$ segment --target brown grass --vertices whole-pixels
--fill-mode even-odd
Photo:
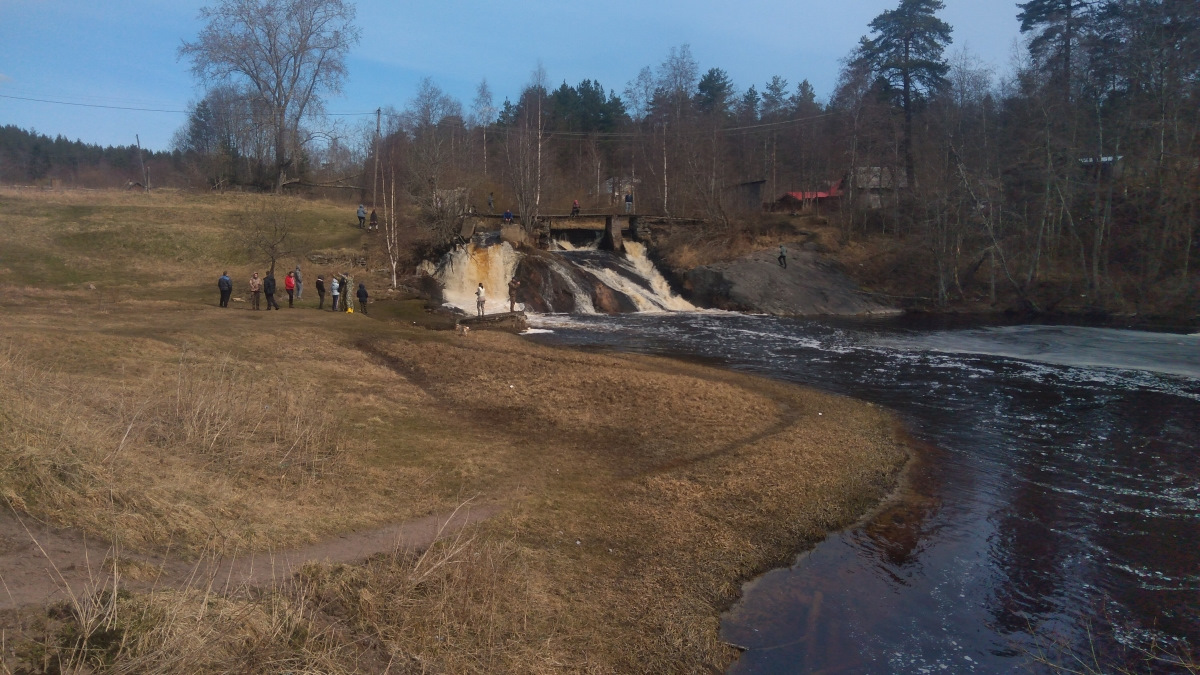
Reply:
[[[515,336],[482,332],[463,337],[363,317],[301,310],[257,313],[183,301],[128,299],[102,303],[67,286],[35,290],[0,280],[6,320],[0,328],[0,386],[27,394],[0,398],[0,490],[16,510],[145,552],[169,548],[196,556],[206,551],[289,546],[337,533],[450,508],[467,496],[508,505],[503,514],[426,552],[392,551],[360,565],[309,565],[298,577],[276,587],[213,595],[202,588],[90,597],[92,614],[68,606],[20,615],[22,647],[4,663],[45,673],[53,670],[331,672],[688,672],[725,667],[735,654],[717,638],[718,614],[736,598],[741,582],[851,522],[888,492],[905,457],[890,415],[871,406],[770,381],[674,361],[543,348]]]

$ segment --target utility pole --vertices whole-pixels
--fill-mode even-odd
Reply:
[[[140,138],[138,134],[135,134],[135,140],[137,144],[139,160],[143,174],[143,184],[145,192],[150,190],[150,184],[147,170],[144,161],[142,149],[140,145]]]
[[[372,210],[376,210],[376,195],[379,178],[379,145],[381,130],[381,108],[377,108],[376,114],[377,122],[374,144],[375,163],[372,196]]]

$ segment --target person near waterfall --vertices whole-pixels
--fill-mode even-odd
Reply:
[[[481,317],[485,315],[485,310],[486,296],[483,284],[480,282],[475,292],[477,299],[477,315]]]
[[[514,278],[508,283],[508,292],[510,304],[510,313],[515,312],[516,296],[521,282]]]

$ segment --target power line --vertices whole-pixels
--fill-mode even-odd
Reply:
[[[117,110],[179,114],[191,114],[190,110],[179,110],[109,105],[64,101],[0,94],[0,98],[82,107]],[[727,134],[766,131],[788,125],[813,121],[830,116],[830,112],[806,117],[734,127],[717,128],[719,133]],[[636,132],[601,132],[551,131],[552,135],[557,137],[594,138],[635,138],[643,135]],[[325,115],[344,117],[377,115],[377,110],[364,112],[332,112]],[[706,135],[710,131],[689,131],[680,135]],[[500,126],[494,133],[508,134],[514,130]],[[403,113],[386,113],[389,118],[403,117]]]
[[[167,113],[188,114],[190,111],[182,110],[176,110],[119,106],[62,101],[0,94],[0,98],[4,98],[53,104],[106,109]]]

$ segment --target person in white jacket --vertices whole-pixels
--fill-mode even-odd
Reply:
[[[332,306],[331,311],[338,311],[339,298],[340,292],[338,279],[336,275],[331,277],[330,284],[330,291],[332,298]]]
[[[483,284],[480,282],[475,293],[477,298],[477,310],[478,316],[484,316],[485,312],[485,308],[486,296]]]

